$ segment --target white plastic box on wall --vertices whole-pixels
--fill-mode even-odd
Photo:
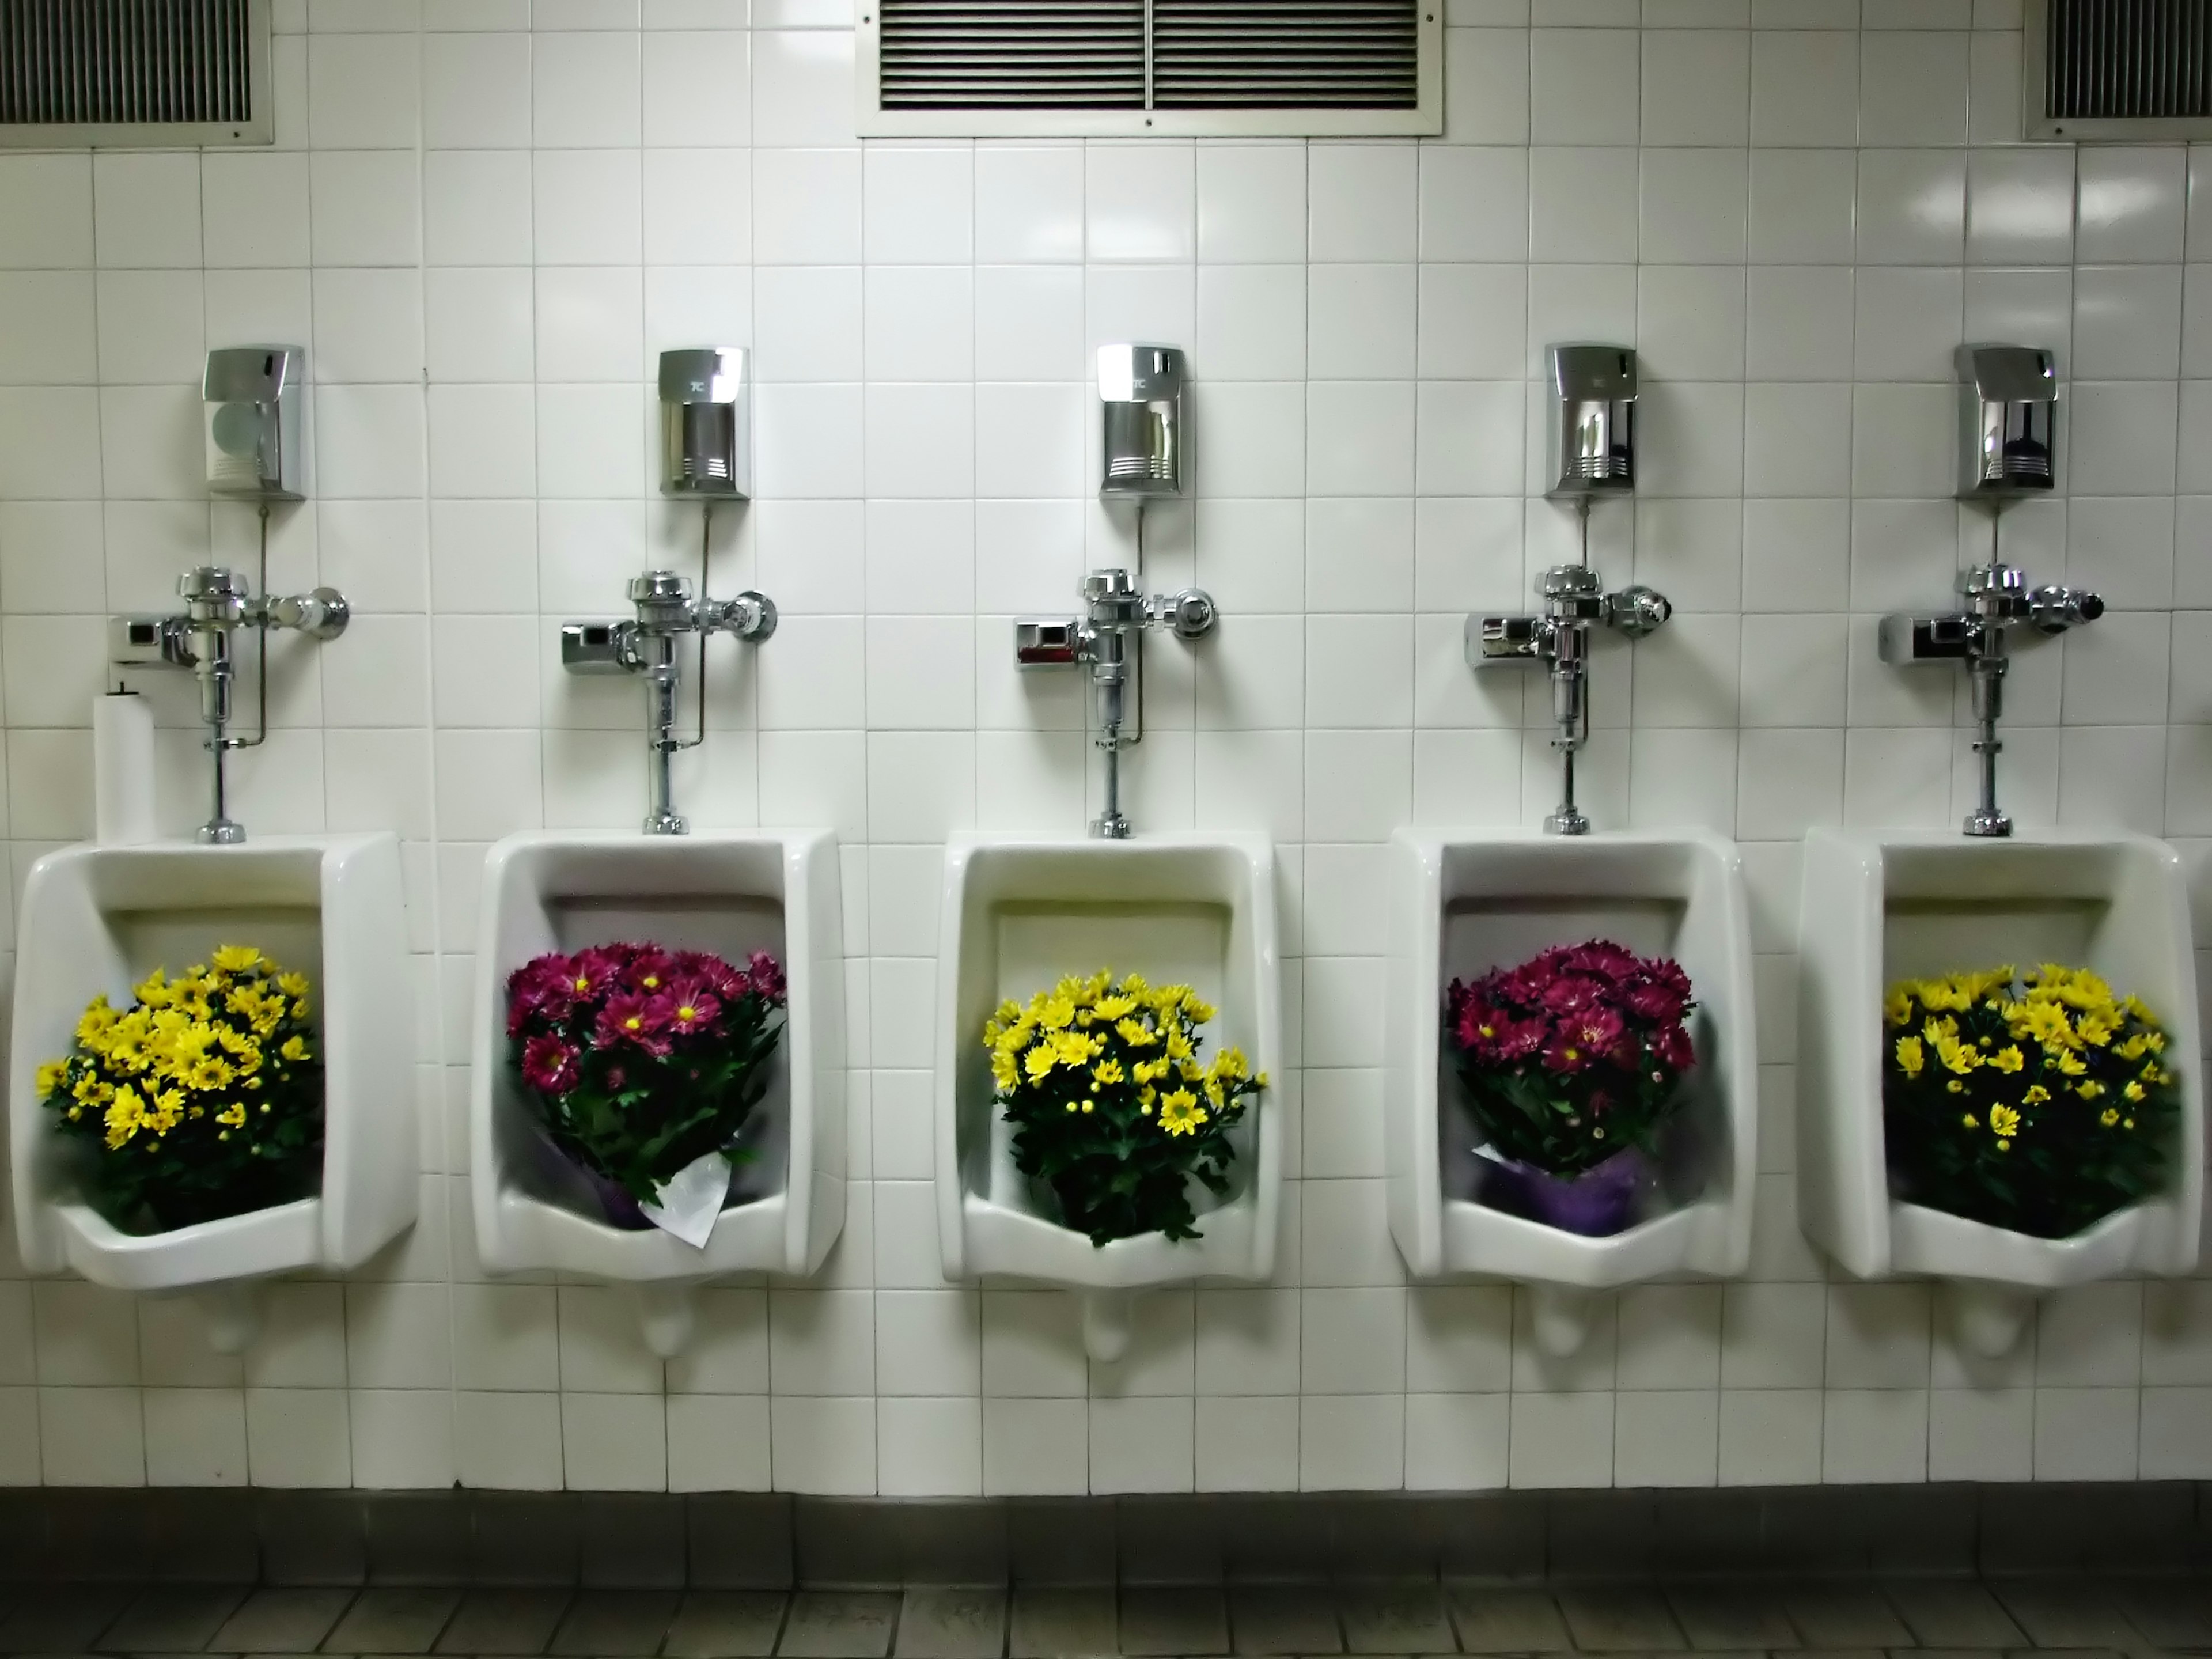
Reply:
[[[202,1287],[214,1317],[210,1340],[227,1352],[245,1347],[258,1328],[253,1284],[283,1272],[356,1268],[414,1222],[418,1195],[412,1012],[398,844],[389,834],[272,837],[222,848],[175,842],[67,848],[40,859],[27,876],[20,921],[10,1067],[10,1140],[19,1248],[34,1273],[71,1269],[98,1284],[133,1291]],[[124,1234],[83,1200],[70,1146],[57,1135],[35,1090],[38,1066],[70,1052],[79,1018],[96,994],[127,1008],[134,986],[158,967],[179,973],[223,945],[250,945],[309,978],[325,1072],[325,1165],[319,1193],[289,1203],[149,1236]]]
[[[1967,1346],[1987,1355],[2010,1349],[2042,1291],[2136,1273],[2186,1274],[2197,1262],[2203,1192],[2203,1101],[2199,1014],[2187,894],[2179,855],[2161,842],[2128,834],[2047,831],[1998,841],[1930,833],[1820,830],[1808,834],[1804,848],[1799,1040],[1799,1206],[1804,1232],[1848,1271],[1863,1279],[1917,1274],[1950,1281],[1951,1312]],[[2121,994],[2136,994],[2164,1024],[2180,1078],[2183,1110],[2167,1162],[2174,1180],[2161,1197],[2118,1212],[2071,1239],[2041,1239],[1898,1200],[1889,1192],[1882,1109],[1883,994],[1894,981],[2009,963],[2026,969],[2045,961],[2094,969]]]
[[[1390,1225],[1401,1255],[1417,1278],[1480,1274],[1537,1287],[1537,1339],[1549,1352],[1567,1352],[1581,1344],[1594,1291],[1686,1273],[1717,1276],[1738,1273],[1747,1261],[1756,1169],[1757,1067],[1751,951],[1740,856],[1733,844],[1698,831],[1577,836],[1402,830],[1394,837],[1386,1097]],[[1690,978],[1698,1007],[1689,1026],[1698,1060],[1684,1085],[1690,1092],[1664,1183],[1676,1195],[1668,1209],[1610,1237],[1586,1237],[1488,1206],[1475,1196],[1481,1166],[1443,1025],[1448,985],[1519,963],[1547,948],[1601,938],[1678,961]]]
[[[693,1331],[693,1292],[706,1279],[745,1271],[805,1275],[818,1267],[842,1226],[845,1197],[846,1080],[840,864],[829,831],[767,830],[651,836],[623,832],[519,834],[496,843],[487,857],[472,1005],[471,1188],[479,1257],[495,1273],[550,1269],[630,1286],[647,1345],[664,1358],[683,1351]],[[768,1091],[753,1113],[760,1130],[705,1246],[697,1249],[660,1230],[617,1229],[564,1196],[507,1050],[507,984],[514,971],[541,955],[633,939],[714,952],[735,963],[763,949],[784,964],[789,1000]]]
[[[1255,838],[1189,835],[1075,842],[956,840],[945,854],[936,1040],[936,1194],[945,1277],[954,1281],[1001,1275],[1082,1291],[1085,1347],[1095,1358],[1115,1358],[1128,1340],[1133,1291],[1204,1278],[1262,1281],[1273,1271],[1281,1180],[1281,1112],[1267,1091],[1231,1134],[1237,1153],[1231,1194],[1198,1216],[1199,1239],[1175,1243],[1155,1232],[1099,1245],[1051,1218],[1052,1199],[1013,1165],[1012,1129],[998,1109],[981,1032],[1001,1001],[1023,1002],[1069,975],[1139,972],[1155,983],[1188,982],[1218,1012],[1201,1034],[1212,1050],[1239,1046],[1257,1071],[1281,1077],[1280,997],[1273,847]]]

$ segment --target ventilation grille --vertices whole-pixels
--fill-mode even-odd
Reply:
[[[1153,0],[1153,106],[1182,109],[1267,108],[1412,109],[1419,95],[1417,9],[1411,0],[1334,0],[1329,3],[1240,3],[1238,0]]]
[[[268,125],[256,95],[267,56],[265,0],[0,0],[0,142],[57,143],[266,141]]]
[[[1419,104],[1419,9],[1415,0],[880,0],[878,52],[880,108],[888,111],[1414,110]]]
[[[1146,101],[1146,0],[884,0],[880,33],[881,100],[884,109],[1142,109]]]
[[[2031,17],[2031,59],[2040,46],[2040,84],[2030,83],[2031,113],[2041,106],[2040,136],[2123,136],[2130,131],[2174,131],[2171,124],[2212,121],[2212,8],[2203,0],[2045,0],[2040,21]]]

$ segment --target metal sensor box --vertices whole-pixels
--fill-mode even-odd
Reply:
[[[659,355],[659,389],[661,404],[661,490],[669,495],[748,498],[752,495],[751,420],[752,387],[748,349],[738,346],[669,349]]]
[[[2055,418],[2057,392],[2054,356],[2047,350],[2027,346],[1984,343],[1961,345],[1956,349],[1960,449],[1960,499],[2002,501],[2050,492],[2055,486]]]
[[[1186,375],[1184,353],[1175,347],[1141,343],[1119,343],[1099,347],[1097,359],[1103,449],[1101,495],[1146,497],[1182,495],[1187,486]]]
[[[1638,392],[1638,355],[1631,349],[1602,344],[1577,343],[1551,346],[1547,356],[1552,404],[1547,448],[1547,495],[1553,499],[1581,499],[1633,491],[1635,478],[1635,410]]]
[[[295,501],[306,498],[305,453],[302,432],[306,366],[306,350],[297,346],[253,345],[218,349],[208,354],[203,383],[204,444],[208,488],[217,495]]]

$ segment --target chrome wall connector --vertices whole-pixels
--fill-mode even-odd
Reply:
[[[196,834],[204,845],[232,845],[246,840],[246,830],[228,811],[227,758],[234,750],[260,746],[268,736],[268,632],[288,629],[323,641],[343,633],[349,617],[349,602],[337,589],[321,586],[301,596],[273,596],[267,592],[270,504],[302,501],[307,492],[302,425],[306,389],[306,353],[298,346],[255,345],[217,349],[207,354],[203,381],[203,432],[207,485],[211,494],[258,502],[258,589],[244,572],[216,564],[195,568],[178,579],[184,612],[111,617],[111,661],[118,667],[191,668],[198,678],[204,747],[210,757],[210,812]],[[231,734],[236,665],[234,634],[251,628],[256,641],[258,728],[250,738]]]
[[[1534,584],[1543,608],[1535,613],[1468,617],[1463,647],[1469,665],[1478,670],[1534,660],[1544,664],[1550,681],[1553,748],[1562,757],[1561,805],[1544,820],[1546,832],[1569,836],[1588,834],[1592,825],[1576,801],[1576,762],[1589,734],[1589,660],[1591,628],[1603,625],[1632,640],[1650,633],[1671,617],[1670,600],[1648,586],[1632,586],[1609,594],[1589,564],[1589,518],[1595,501],[1632,493],[1637,472],[1635,407],[1639,387],[1636,353],[1626,348],[1591,344],[1553,345],[1547,354],[1552,404],[1547,465],[1549,499],[1571,502],[1578,514],[1580,562],[1551,567]]]
[[[1671,602],[1650,586],[1632,586],[1607,595],[1598,575],[1584,564],[1556,566],[1542,573],[1535,585],[1544,609],[1534,614],[1468,617],[1464,645],[1470,665],[1480,669],[1528,661],[1542,662],[1550,678],[1553,748],[1563,757],[1562,804],[1544,820],[1546,832],[1565,836],[1588,834],[1592,824],[1576,803],[1576,756],[1588,740],[1589,724],[1588,669],[1591,628],[1603,625],[1634,640],[1665,623],[1671,614]]]
[[[1100,346],[1096,356],[1101,441],[1099,492],[1102,501],[1134,500],[1136,573],[1120,568],[1096,569],[1081,584],[1085,611],[1079,617],[1017,619],[1016,659],[1023,669],[1083,665],[1090,670],[1097,731],[1094,742],[1104,757],[1102,811],[1090,824],[1091,834],[1106,839],[1127,839],[1133,828],[1121,807],[1120,755],[1143,735],[1142,638],[1146,628],[1167,628],[1184,640],[1196,640],[1212,631],[1217,616],[1212,596],[1196,588],[1149,598],[1142,592],[1146,510],[1152,499],[1179,497],[1188,487],[1185,355],[1178,348],[1141,343]]]
[[[1124,568],[1093,571],[1083,582],[1084,615],[1069,617],[1018,619],[1016,625],[1016,661],[1025,669],[1084,665],[1090,669],[1098,732],[1094,741],[1105,757],[1101,814],[1090,825],[1092,835],[1114,840],[1129,837],[1131,823],[1120,807],[1119,753],[1141,737],[1141,723],[1130,731],[1130,681],[1141,672],[1140,645],[1144,629],[1165,629],[1188,641],[1211,634],[1218,619],[1212,596],[1194,587],[1170,595],[1144,596]]]
[[[1956,611],[1931,615],[1890,613],[1879,623],[1879,652],[1884,662],[1902,665],[1938,661],[1964,661],[1968,673],[1976,736],[1972,745],[1979,763],[1978,802],[1962,824],[1966,836],[2000,838],[2009,835],[2014,825],[1996,805],[1996,758],[2002,746],[1997,737],[2004,678],[2009,667],[2008,636],[2014,629],[2026,626],[2042,635],[2056,635],[2097,619],[2105,611],[2100,597],[2087,590],[2054,585],[2029,589],[2018,568],[1994,561],[1962,570],[1955,583],[1961,604]]]
[[[672,570],[655,570],[631,579],[626,592],[635,610],[634,620],[570,622],[562,625],[562,659],[564,670],[578,674],[637,674],[644,677],[647,696],[649,808],[642,827],[647,834],[678,835],[687,832],[688,822],[673,810],[671,774],[672,755],[703,742],[705,712],[705,643],[709,635],[722,631],[757,645],[773,635],[777,623],[776,608],[764,594],[748,589],[726,602],[692,598],[690,582]],[[681,739],[675,736],[676,707],[680,676],[678,644],[686,637],[696,637],[700,649],[697,736]]]
[[[736,346],[665,349],[659,356],[660,488],[664,495],[696,498],[702,507],[697,599],[685,579],[671,569],[653,570],[630,580],[626,591],[635,611],[632,620],[569,622],[562,627],[562,665],[572,674],[641,674],[646,688],[649,804],[642,828],[649,835],[683,835],[689,824],[672,807],[672,763],[673,754],[705,742],[708,638],[721,631],[757,645],[774,635],[777,609],[765,595],[750,589],[725,602],[708,598],[713,517],[718,501],[745,501],[752,492],[750,352]],[[678,647],[687,637],[696,639],[696,735],[679,739],[675,733],[680,672]]]
[[[111,618],[111,659],[118,666],[191,668],[198,682],[201,720],[207,731],[203,743],[211,759],[210,816],[196,834],[203,844],[231,845],[246,840],[246,830],[228,812],[226,762],[229,751],[261,745],[267,735],[267,632],[271,629],[295,630],[319,641],[332,640],[345,631],[350,608],[341,592],[324,586],[296,597],[253,596],[245,573],[218,565],[192,568],[179,579],[179,593],[185,603],[184,613]],[[258,718],[256,732],[248,738],[230,734],[237,663],[233,635],[242,628],[253,629],[257,643]],[[266,504],[262,509],[263,563],[265,573]]]
[[[2090,591],[2052,585],[2029,589],[2023,572],[2002,561],[2001,513],[2010,502],[2052,492],[2057,477],[2056,411],[2058,392],[2053,355],[2040,348],[1977,343],[1959,346],[1954,356],[1959,405],[1959,500],[1984,504],[1991,514],[1990,558],[1959,572],[1954,586],[1961,603],[1954,611],[1929,615],[1889,613],[1879,624],[1878,647],[1881,660],[1895,665],[1963,660],[1968,672],[1978,773],[1978,803],[1963,821],[1964,834],[1977,837],[2007,837],[2014,825],[1996,803],[1996,760],[2003,747],[1997,735],[2012,631],[2025,626],[2042,635],[2057,635],[2102,616],[2103,600]]]

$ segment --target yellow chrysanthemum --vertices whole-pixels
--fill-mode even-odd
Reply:
[[[242,1127],[246,1121],[246,1111],[243,1103],[234,1103],[216,1115],[215,1121],[232,1128]]]
[[[2045,1046],[2046,1063],[2053,1066],[2063,1075],[2078,1077],[2086,1073],[2087,1067],[2085,1060],[2079,1053],[2070,1048]]]
[[[2100,1115],[2099,1120],[2101,1125],[2108,1128],[2113,1127],[2118,1122],[2120,1115],[2116,1109],[2107,1108]]]
[[[2138,1103],[2147,1098],[2147,1092],[2140,1081],[2130,1081],[2125,1086],[2123,1091],[2124,1097],[2132,1103]]]
[[[1917,1079],[1922,1074],[1925,1061],[1923,1043],[1919,1037],[1907,1036],[1898,1039],[1894,1045],[1894,1054],[1899,1066],[1907,1078]]]
[[[1096,1083],[1102,1085],[1119,1084],[1126,1080],[1126,1073],[1118,1060],[1109,1058],[1093,1067],[1091,1074]]]
[[[2009,1045],[1989,1057],[1988,1063],[1993,1069],[2008,1073],[2017,1073],[2024,1068],[2025,1059],[2021,1048],[2014,1045]]]
[[[1162,1129],[1172,1137],[1194,1133],[1210,1120],[1207,1112],[1198,1105],[1197,1097],[1188,1089],[1178,1089],[1163,1096],[1160,1101],[1159,1121]]]
[[[1124,1018],[1116,1021],[1115,1030],[1124,1042],[1133,1047],[1151,1047],[1159,1042],[1158,1035],[1134,1018]]]
[[[2049,1090],[2040,1084],[2030,1085],[2024,1092],[2022,1097],[2024,1103],[2035,1104],[2047,1102],[2051,1097]]]
[[[1055,1045],[1042,1042],[1029,1050],[1023,1060],[1023,1068],[1032,1083],[1040,1083],[1047,1078],[1058,1062],[1059,1055]]]
[[[305,1062],[312,1059],[312,1052],[303,1038],[296,1034],[286,1040],[278,1051],[281,1058],[289,1062],[295,1064]]]
[[[1048,1000],[1041,1011],[1038,1023],[1047,1030],[1053,1031],[1063,1030],[1073,1023],[1077,1011],[1074,1000],[1071,996],[1060,995]]]
[[[209,1054],[195,1062],[184,1075],[182,1079],[186,1086],[198,1092],[216,1091],[227,1088],[237,1077],[237,1072],[228,1061],[218,1056]]]
[[[216,969],[233,974],[247,972],[261,965],[264,959],[262,953],[258,948],[248,945],[227,945],[219,947],[213,952],[212,963]]]
[[[1945,1038],[1936,1044],[1938,1058],[1948,1070],[1959,1076],[1966,1076],[1984,1063],[1984,1058],[1976,1048],[1953,1038]]]
[[[1964,1011],[1971,1006],[1971,1000],[1966,997],[1948,976],[1923,981],[1917,988],[1917,997],[1924,1007],[1933,1012]]]
[[[1912,994],[1905,984],[1901,983],[1891,988],[1885,1000],[1882,1010],[1887,1024],[1902,1026],[1910,1022],[1914,1005]]]
[[[131,1140],[145,1121],[144,1105],[136,1089],[127,1085],[117,1089],[105,1115],[106,1144],[110,1151],[118,1150]]]
[[[2021,1121],[2020,1111],[2009,1106],[1999,1104],[1990,1107],[1989,1115],[1991,1132],[2001,1139],[2008,1139],[2019,1132]]]
[[[67,1080],[68,1063],[65,1060],[43,1062],[38,1066],[34,1085],[39,1097],[44,1100],[60,1091]]]
[[[182,1090],[172,1088],[155,1091],[152,1100],[152,1111],[148,1115],[147,1124],[158,1135],[164,1135],[177,1127],[182,1120],[185,1097]]]

